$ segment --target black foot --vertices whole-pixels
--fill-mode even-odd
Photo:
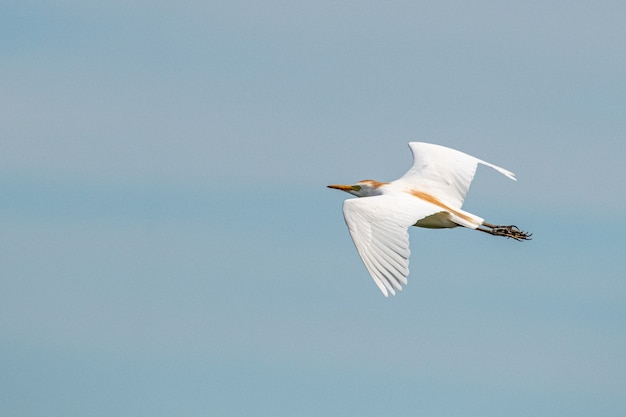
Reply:
[[[503,236],[508,238],[512,238],[518,241],[531,240],[532,233],[522,232],[518,227],[513,225],[507,226],[492,226],[490,230],[486,231],[489,233],[496,236]]]

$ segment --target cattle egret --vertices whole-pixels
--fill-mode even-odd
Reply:
[[[410,226],[439,229],[461,226],[498,236],[502,236],[520,241],[530,239],[531,234],[521,231],[515,226],[501,226],[488,223],[482,218],[461,209],[464,200],[479,163],[492,168],[511,179],[516,180],[512,172],[459,151],[438,145],[412,141],[409,145],[414,159],[413,166],[403,177],[391,182],[380,182],[372,180],[363,180],[351,185],[329,185],[328,188],[338,189],[363,198],[346,200],[343,205],[344,218],[355,246],[362,260],[380,291],[387,297],[390,292],[394,296],[396,290],[400,291],[407,281],[410,250],[408,230]]]

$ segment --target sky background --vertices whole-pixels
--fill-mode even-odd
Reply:
[[[393,415],[456,416],[617,416],[626,414],[626,262],[625,258],[626,166],[626,5],[623,1],[432,2],[314,1],[46,1],[10,0],[0,4],[0,414],[4,416],[368,416]],[[514,224],[534,233],[533,241],[520,243],[466,230],[413,230],[410,283],[397,297],[384,298],[362,265],[344,223],[340,206],[347,196],[324,186],[370,178],[385,181],[400,177],[411,165],[408,141],[428,141],[456,148],[516,172],[518,183],[480,167],[464,208],[494,223]]]

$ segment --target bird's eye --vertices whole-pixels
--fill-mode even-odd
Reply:
[[[353,185],[352,188],[355,191],[359,191],[361,190],[361,186],[357,185]]]

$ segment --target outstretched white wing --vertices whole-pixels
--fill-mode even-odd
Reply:
[[[406,196],[400,195],[383,195],[345,200],[343,207],[344,217],[353,241],[362,260],[376,284],[386,297],[390,293],[395,296],[395,290],[402,291],[402,285],[407,283],[410,250],[408,228],[419,220],[423,218],[438,212],[436,207],[408,194]]]
[[[515,176],[512,172],[459,151],[438,145],[420,142],[410,142],[409,146],[413,154],[414,162],[412,167],[399,181],[414,189],[427,192],[455,208],[461,207],[476,171],[477,165],[480,163],[490,167],[505,175],[511,179],[515,180]]]

